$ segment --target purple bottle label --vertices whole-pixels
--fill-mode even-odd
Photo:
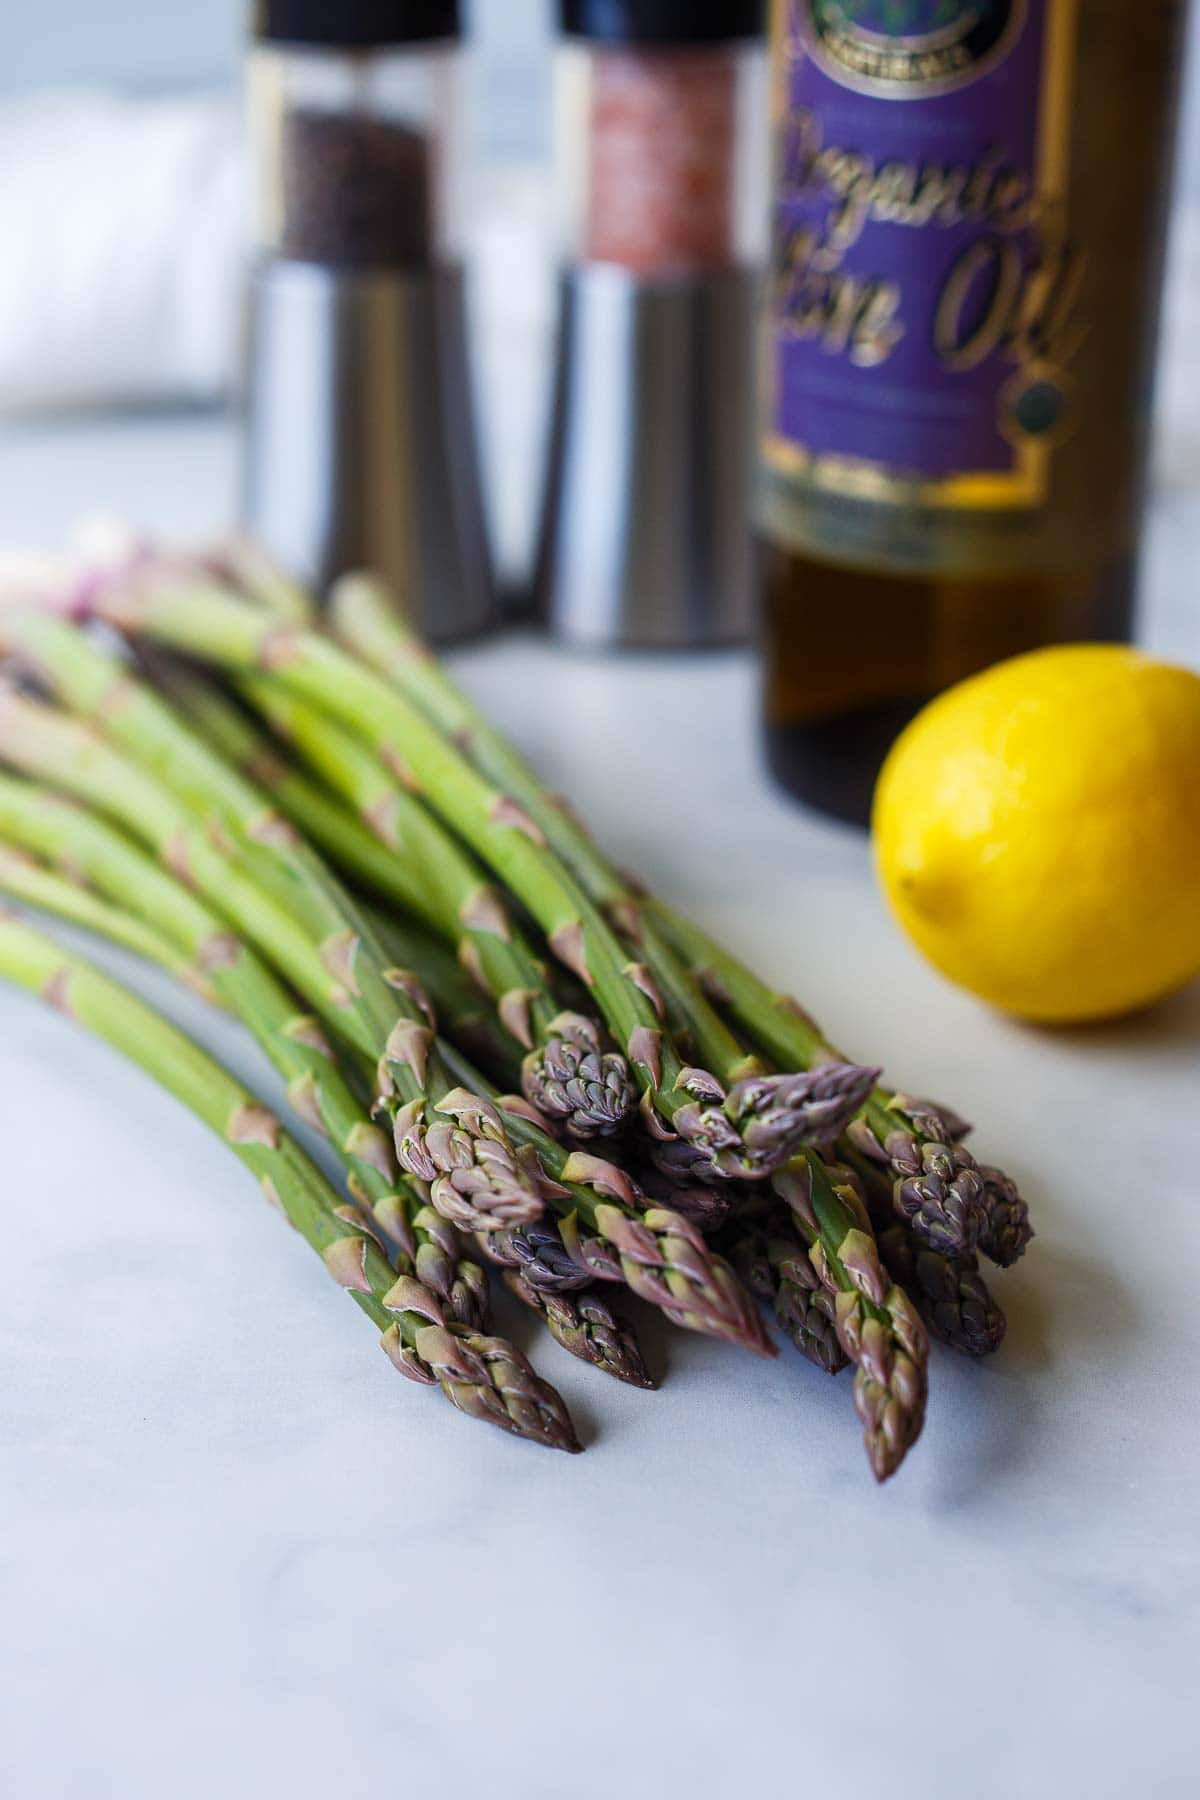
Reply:
[[[828,492],[946,506],[1035,506],[1045,496],[1051,452],[1072,422],[1070,362],[1084,333],[1076,309],[1085,266],[1065,218],[1070,92],[1077,0],[779,0],[777,7],[777,165],[769,326],[765,460]]]

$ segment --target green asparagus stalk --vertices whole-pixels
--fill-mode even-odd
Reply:
[[[0,841],[0,890],[30,906],[90,931],[159,966],[210,1003],[221,1004],[209,978],[193,962],[151,926],[116,907],[110,906],[74,879],[54,874],[27,851]]]
[[[313,701],[368,740],[406,786],[419,789],[431,806],[480,854],[538,921],[554,953],[586,984],[634,1069],[643,1093],[642,1112],[648,1128],[662,1141],[686,1140],[707,1178],[765,1179],[799,1145],[829,1131],[828,1081],[802,1072],[737,1081],[726,1092],[714,1075],[685,1065],[661,1018],[662,1000],[646,967],[632,960],[600,911],[547,846],[544,834],[512,797],[494,788],[388,684],[323,637],[282,625],[234,598],[214,598],[210,588],[149,569],[75,599],[120,628],[241,673],[272,673],[291,693]],[[46,624],[23,625],[19,616],[9,624],[9,641],[33,656],[43,647]]]
[[[62,797],[30,783],[0,775],[0,841],[39,856],[61,872],[57,878],[43,868],[23,875],[0,856],[0,885],[11,894],[78,921],[190,978],[193,985],[208,981],[216,997],[249,1027],[286,1083],[290,1105],[305,1122],[324,1133],[344,1165],[352,1197],[397,1268],[432,1290],[448,1319],[483,1331],[489,1318],[485,1271],[464,1254],[453,1229],[434,1211],[419,1184],[399,1174],[387,1136],[368,1120],[346,1081],[318,1020],[298,1012],[291,995],[250,949],[192,893],[159,868],[118,831]]]
[[[641,896],[598,850],[588,833],[469,701],[402,618],[383,586],[369,578],[355,575],[337,584],[331,597],[330,623],[337,635],[390,681],[468,756],[474,765],[522,806],[593,900],[648,945],[647,958],[659,981],[682,958],[704,981],[717,1005],[729,1009],[748,1036],[780,1068],[808,1068],[841,1059],[795,1002],[775,994],[677,912]],[[1027,1208],[1012,1182],[997,1169],[981,1170],[945,1127],[937,1112],[877,1086],[854,1129],[862,1149],[892,1171],[896,1209],[928,1246],[945,1254],[969,1254],[976,1245],[1004,1267],[1020,1257],[1032,1236]]]
[[[501,1023],[526,1052],[520,1081],[526,1096],[567,1130],[579,1137],[610,1136],[622,1129],[636,1105],[637,1093],[624,1057],[604,1048],[596,1020],[561,1009],[550,987],[548,974],[479,865],[415,796],[405,790],[358,739],[274,682],[251,677],[238,684],[244,696],[354,811],[362,829],[383,849],[386,867],[381,877],[376,860],[371,869],[372,885],[454,944],[463,967],[494,1002]],[[269,779],[271,743],[209,685],[190,683],[184,705],[229,758],[245,769],[254,769],[283,812],[301,829],[317,826],[316,842],[336,861],[345,849],[348,823],[343,817],[332,831],[320,829],[332,810],[325,795],[304,792],[312,786],[291,772]],[[360,865],[372,859],[358,851]],[[299,812],[292,806],[299,788]]]
[[[330,601],[330,624],[335,633],[462,751],[476,769],[517,801],[588,897],[638,953],[665,1005],[667,1017],[703,1066],[727,1086],[777,1080],[734,1037],[629,880],[607,862],[559,796],[548,792],[529,766],[460,691],[418,637],[404,624],[400,611],[381,584],[366,576],[350,576],[335,585]],[[696,1160],[686,1141],[659,1147],[657,1160],[670,1172],[685,1178],[696,1171]],[[826,1090],[813,1107],[825,1104],[832,1119],[843,1100],[841,1072],[831,1071],[814,1077]],[[810,1142],[833,1136],[814,1123]]]
[[[458,689],[419,638],[407,628],[385,589],[369,577],[351,576],[336,584],[330,599],[330,628],[467,755],[472,765],[517,801],[590,899],[638,947],[671,1027],[685,1034],[695,1058],[732,1084],[772,1079],[731,1032],[630,882],[606,861],[559,796],[550,794],[525,762]],[[856,1111],[878,1071],[860,1071],[852,1078],[834,1060],[812,1067],[810,1142],[838,1136],[834,1123],[844,1106]],[[657,1146],[656,1162],[682,1180],[701,1172],[687,1138]],[[823,1112],[827,1129],[817,1122]]]
[[[322,1259],[329,1272],[381,1331],[383,1348],[399,1372],[424,1385],[436,1385],[464,1413],[546,1446],[576,1452],[580,1446],[562,1401],[510,1344],[448,1325],[434,1294],[408,1276],[396,1277],[386,1258],[362,1225],[340,1216],[338,1196],[272,1116],[253,1096],[191,1042],[126,990],[18,919],[0,916],[0,975],[32,991],[115,1048],[160,1083],[223,1139],[255,1176],[265,1193]]]
[[[142,775],[136,785],[145,796],[154,771],[164,785],[148,807],[159,822],[155,847],[178,871],[185,857],[189,877],[205,888],[214,904],[228,911],[221,890],[237,886],[242,900],[252,877],[251,909],[258,919],[272,901],[277,927],[301,924],[337,985],[341,1024],[377,1059],[377,1099],[392,1121],[397,1156],[406,1172],[431,1184],[434,1205],[452,1221],[469,1229],[500,1229],[538,1217],[540,1202],[518,1163],[495,1111],[446,1079],[426,999],[413,977],[392,969],[361,912],[324,865],[255,789],[196,738],[157,697],[71,628],[46,615],[22,613],[4,619],[4,637],[74,711],[102,722],[107,737],[129,749]],[[0,724],[19,767],[21,749],[12,722],[31,706],[9,690],[0,702],[11,723]],[[126,824],[140,832],[126,794],[113,795],[93,782],[89,798],[103,808],[119,807]],[[78,778],[83,757],[74,754],[58,726],[59,757]],[[255,926],[243,914],[238,926],[253,937]],[[39,736],[48,747],[55,734],[47,724]],[[60,778],[52,767],[33,771]]]
[[[923,1324],[907,1294],[885,1270],[863,1201],[850,1184],[836,1181],[819,1156],[807,1151],[772,1179],[775,1191],[790,1209],[796,1230],[808,1247],[815,1272],[834,1299],[836,1330],[843,1349],[856,1368],[854,1397],[872,1470],[881,1482],[893,1475],[921,1432],[926,1407],[928,1342]]]
[[[511,1268],[504,1273],[505,1284],[517,1299],[539,1316],[556,1341],[572,1355],[623,1382],[649,1391],[655,1385],[648,1373],[633,1328],[616,1318],[597,1286],[573,1292],[550,1293],[531,1284],[523,1273]]]

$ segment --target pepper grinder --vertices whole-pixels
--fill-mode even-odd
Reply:
[[[348,569],[370,568],[403,596],[414,622],[433,640],[446,641],[479,632],[495,618],[495,590],[485,529],[468,353],[459,229],[458,0],[257,0],[249,76],[256,196],[256,263],[251,282],[243,502],[245,526],[283,568],[321,594]]]
[[[753,629],[754,591],[750,512],[754,457],[755,320],[766,233],[767,114],[763,0],[561,0],[556,102],[562,271],[555,393],[536,582],[539,611],[555,635],[586,646],[699,647],[742,640]]]

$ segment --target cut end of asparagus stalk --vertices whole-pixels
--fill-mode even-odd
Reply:
[[[625,1056],[603,1049],[597,1025],[580,1014],[562,1014],[552,1022],[545,1042],[527,1056],[522,1069],[522,1088],[527,1099],[547,1118],[578,1138],[609,1137],[623,1130],[636,1110],[638,1093]]]

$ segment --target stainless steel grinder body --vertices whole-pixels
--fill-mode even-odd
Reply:
[[[593,264],[570,269],[563,276],[553,423],[536,583],[540,613],[557,635],[582,645],[697,647],[742,641],[752,629],[754,588],[749,517],[754,428],[754,324],[758,279],[745,269],[695,272],[648,280],[611,265]]]
[[[322,593],[341,572],[366,567],[390,583],[424,632],[441,641],[479,631],[492,620],[494,608],[471,399],[461,256],[462,215],[461,22],[458,0],[359,0],[335,7],[326,0],[256,0],[248,65],[252,123],[256,269],[251,282],[243,508],[246,527],[287,571]]]
[[[495,593],[486,533],[469,370],[462,271],[453,267],[413,271],[343,270],[274,259],[258,267],[251,284],[243,504],[246,527],[281,564],[320,593],[349,569],[370,569],[403,597],[427,636],[441,642],[480,632],[495,620]]]

